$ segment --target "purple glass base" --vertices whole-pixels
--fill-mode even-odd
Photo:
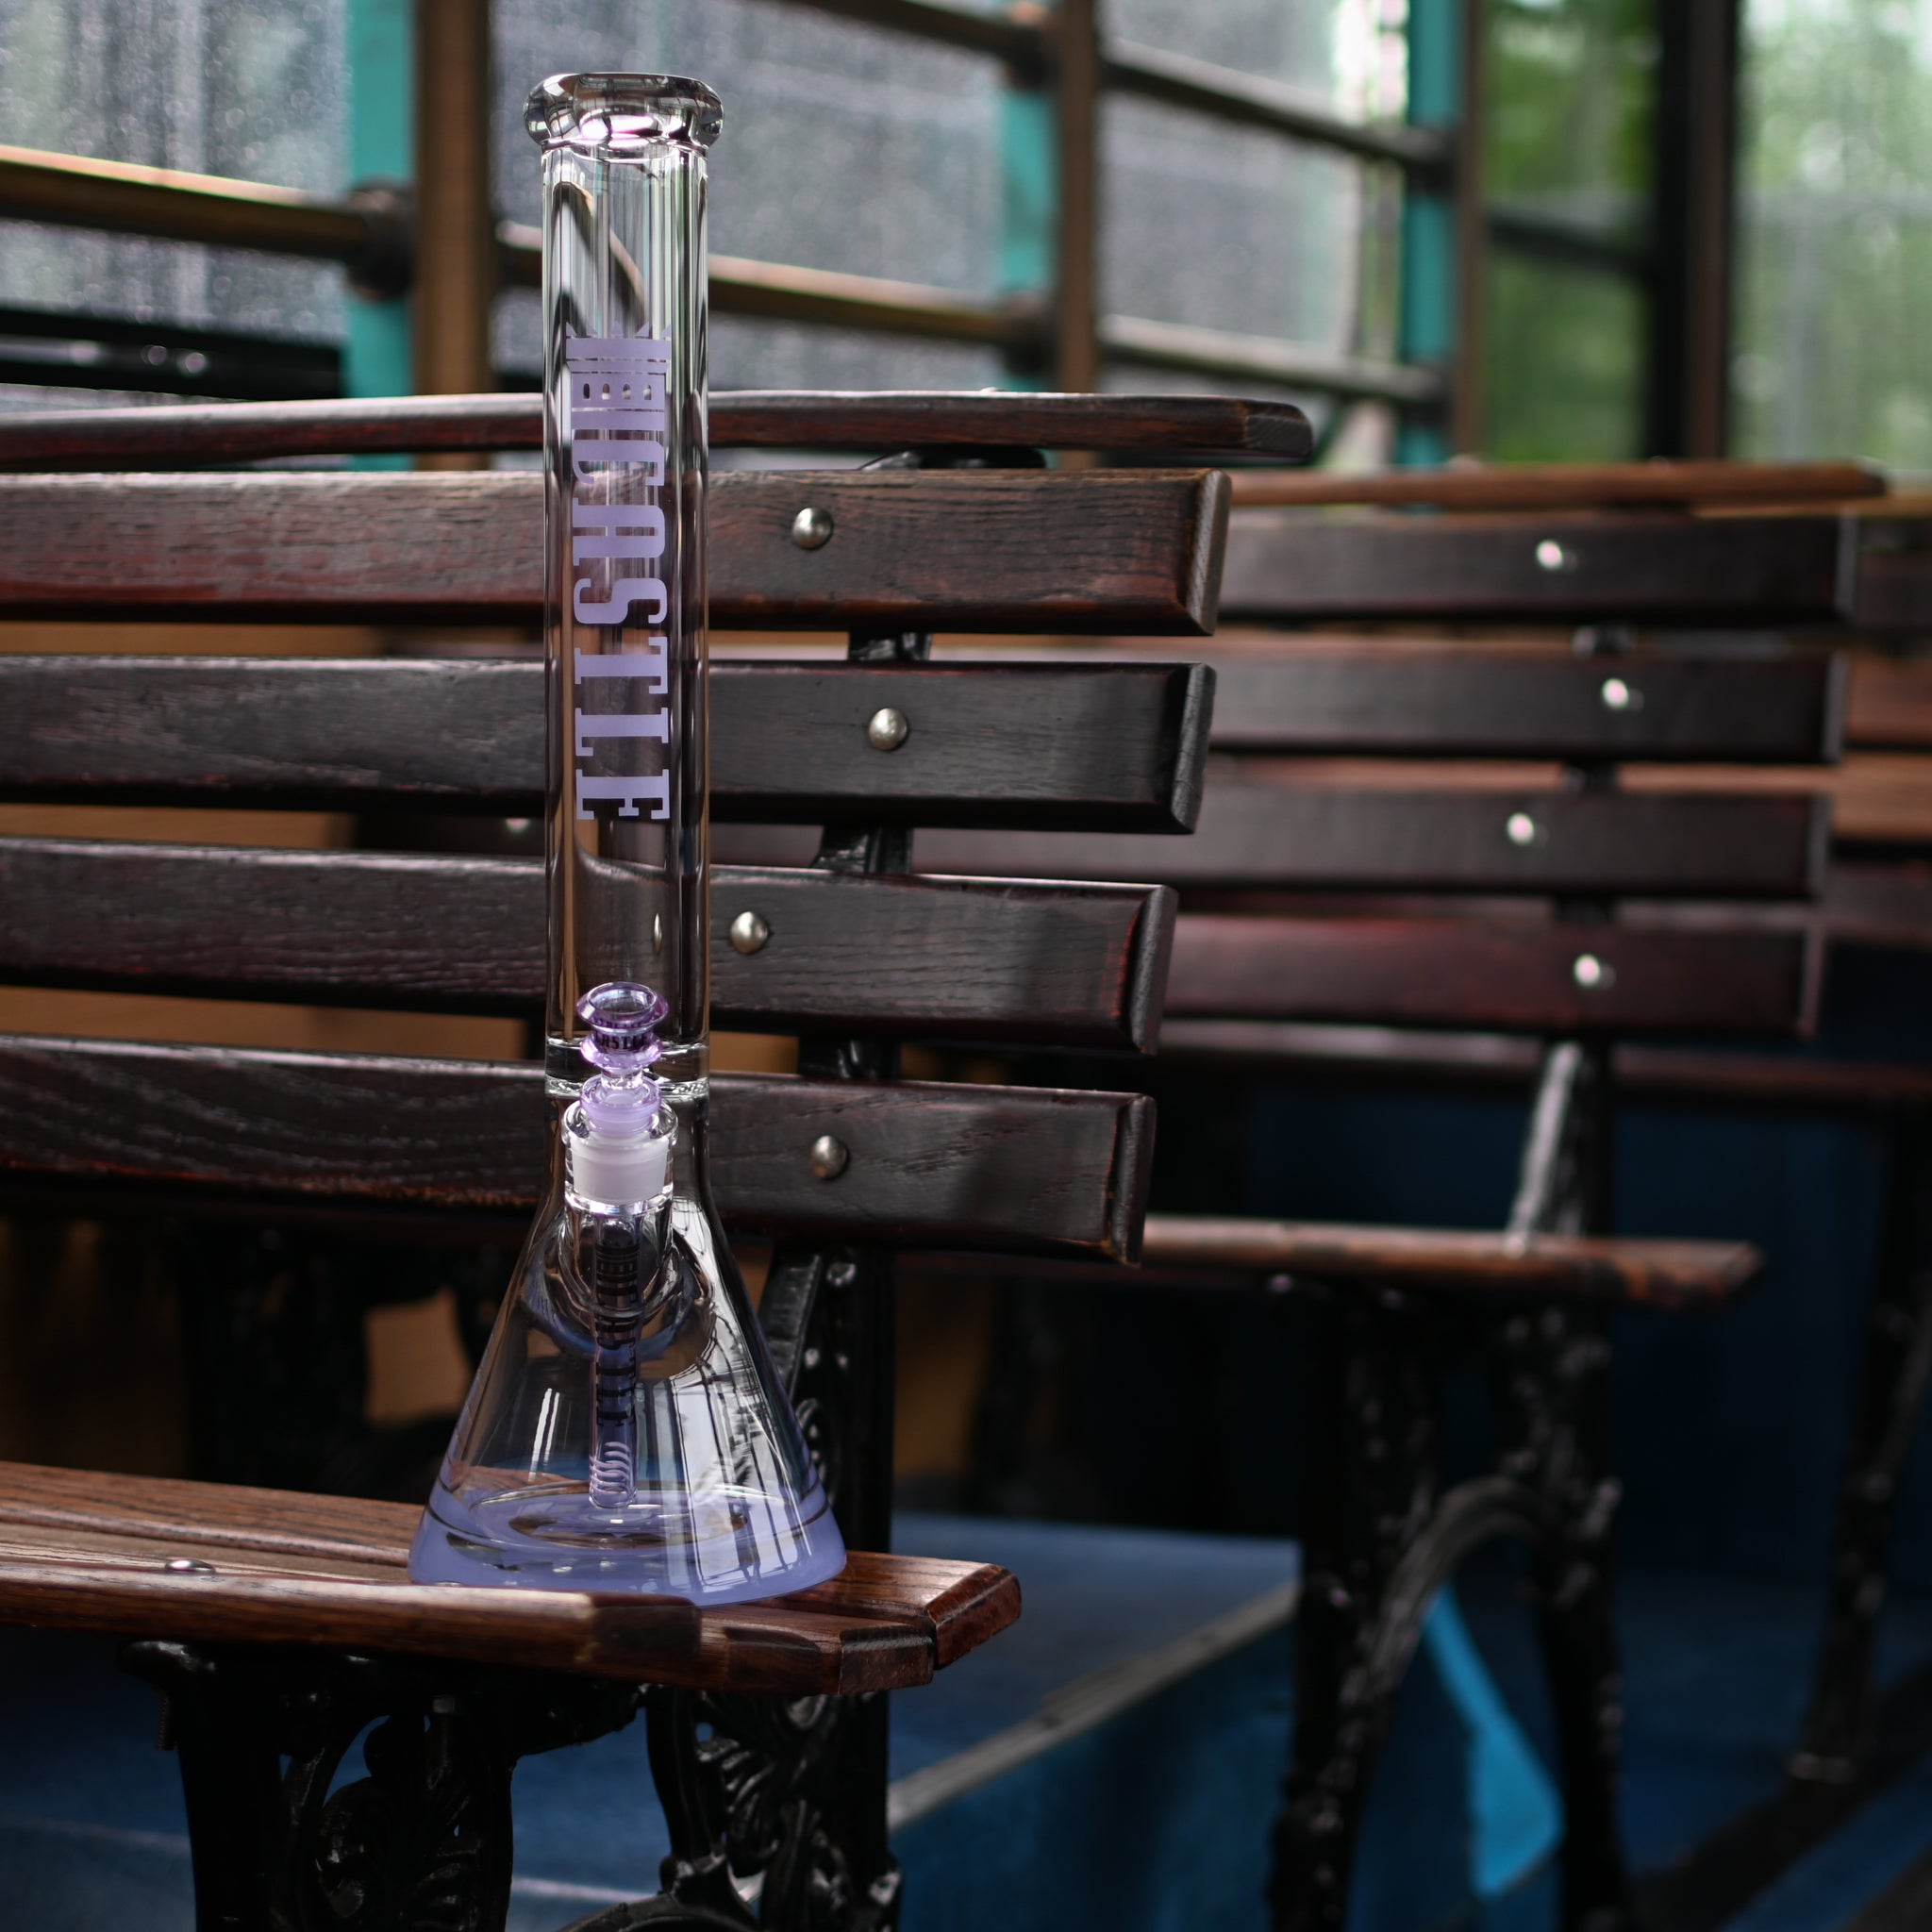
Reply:
[[[408,1575],[418,1583],[601,1592],[622,1591],[670,1597],[702,1605],[745,1602],[787,1594],[830,1579],[845,1569],[846,1550],[821,1487],[800,1499],[799,1520],[781,1551],[748,1532],[743,1520],[708,1536],[691,1534],[689,1507],[659,1510],[637,1504],[623,1511],[598,1510],[582,1489],[497,1493],[479,1506],[466,1505],[439,1482],[422,1520],[408,1557]],[[659,1526],[675,1520],[674,1532]]]

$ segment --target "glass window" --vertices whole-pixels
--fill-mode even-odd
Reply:
[[[1105,0],[1105,28],[1127,42],[1173,52],[1225,68],[1291,85],[1326,97],[1335,88],[1335,54],[1338,32],[1353,23],[1348,17],[1373,10],[1346,0],[1218,0],[1206,8],[1197,0]]]
[[[679,71],[708,81],[724,98],[726,129],[711,158],[711,247],[716,254],[916,282],[990,297],[999,287],[1004,70],[995,61],[791,8],[742,0],[497,0],[494,29],[496,197],[506,218],[535,224],[541,201],[537,153],[521,125],[528,89],[561,64]],[[983,387],[1000,381],[1004,365],[990,350],[774,325],[720,315],[713,337],[713,381],[720,387]],[[501,366],[530,374],[540,363],[536,297],[530,293],[500,304],[495,348]]]
[[[535,222],[540,177],[520,108],[534,81],[564,65],[659,68],[699,74],[724,95],[727,132],[714,158],[713,249],[720,255],[933,285],[986,301],[1040,283],[1051,262],[1026,213],[1052,164],[1036,105],[1014,96],[1002,63],[773,0],[494,0],[493,199],[509,220]],[[1120,95],[1102,103],[1100,303],[1109,312],[1379,357],[1392,354],[1402,186],[1397,170]],[[347,0],[0,0],[0,142],[336,192],[351,180]],[[32,311],[91,317],[106,346],[94,382],[140,377],[139,356],[166,382],[176,352],[207,368],[224,330],[236,356],[292,344],[295,361],[264,360],[242,391],[191,384],[209,393],[308,393],[331,386],[357,302],[335,265],[0,221],[0,386],[38,372],[76,383],[86,343],[37,350]],[[1109,34],[1292,87],[1354,118],[1399,118],[1406,92],[1404,0],[1104,0]],[[713,374],[720,386],[978,387],[1014,378],[997,350],[755,321],[718,314]],[[496,359],[512,380],[533,376],[538,361],[535,295],[512,291],[497,304]],[[208,335],[187,345],[112,337],[109,321]],[[1006,0],[960,0],[1003,13]]]
[[[1101,305],[1111,312],[1347,349],[1388,349],[1389,316],[1364,313],[1364,296],[1374,282],[1368,264],[1379,263],[1385,283],[1393,275],[1375,245],[1391,246],[1395,207],[1377,168],[1262,131],[1225,126],[1130,97],[1106,101],[1102,116]]]
[[[1733,326],[1733,446],[1739,455],[1764,458],[1866,457],[1904,470],[1932,472],[1932,203],[1924,185],[1932,174],[1932,121],[1925,109],[1932,80],[1932,0],[1750,0],[1745,9],[1737,281]]]
[[[1274,134],[1174,109],[1122,93],[1102,101],[1099,301],[1102,311],[1386,358],[1393,354],[1402,184],[1399,172]],[[1236,0],[1205,10],[1187,0],[1107,0],[1106,26],[1123,39],[1284,83],[1354,119],[1399,119],[1406,100],[1404,8],[1393,0]],[[1108,386],[1148,387],[1147,371],[1110,372]],[[1205,388],[1257,390],[1253,381],[1208,378]],[[1159,372],[1158,387],[1181,386],[1173,372]]]
[[[113,0],[0,0],[0,142],[331,192],[345,185],[346,129],[341,5],[307,0],[169,0],[167,5],[113,4]],[[339,269],[262,255],[92,234],[21,222],[0,222],[0,279],[8,304],[341,340],[347,299]]]

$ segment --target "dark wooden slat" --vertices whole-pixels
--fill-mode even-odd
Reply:
[[[1312,428],[1294,405],[1219,395],[1008,392],[824,391],[724,391],[711,397],[712,439],[722,446],[845,448],[863,451],[957,446],[1024,446],[1053,449],[1274,454],[1291,458],[1307,458],[1312,450]]]
[[[1432,1293],[1474,1292],[1529,1298],[1554,1295],[1621,1305],[1636,1303],[1674,1308],[1721,1305],[1740,1291],[1760,1271],[1763,1257],[1746,1243],[1406,1228],[1171,1215],[1149,1216],[1142,1263],[1149,1272],[1205,1270],[1403,1288]]]
[[[1467,1026],[1543,1032],[1779,1032],[1808,1025],[1815,1003],[1816,948],[1806,935],[1765,932],[1663,931],[1626,927],[1393,918],[1246,917],[1194,913],[1178,920],[1166,1008],[1173,1017],[1331,1020],[1401,1025]],[[1588,954],[1606,970],[1592,986],[1579,983],[1575,962]]]
[[[1518,893],[1584,893],[1787,898],[1815,893],[1824,875],[1830,808],[1820,798],[1603,792],[1420,792],[1224,783],[1208,791],[1195,838],[1170,841],[1067,834],[921,832],[914,850],[922,870],[1065,878],[1149,877],[1199,886]]]
[[[0,838],[0,904],[32,910],[0,924],[0,981],[392,1008],[530,1013],[543,1001],[543,874],[537,860]],[[712,873],[714,1013],[719,1024],[976,1038],[1152,1050],[1174,914],[1171,893],[1159,889],[858,876],[722,866]],[[731,920],[747,909],[765,919],[771,937],[759,952],[741,956],[726,937]]]
[[[846,629],[870,625],[967,630],[1061,629],[1201,635],[1213,627],[1226,510],[1226,476],[1216,471],[721,472],[710,485],[710,612],[715,625]],[[499,623],[535,618],[542,590],[541,478],[525,473],[0,477],[0,614],[69,618]],[[807,506],[831,517],[832,539],[809,552],[791,541],[792,520]]]
[[[674,1600],[574,1593],[410,1587],[404,1567],[420,1511],[406,1506],[149,1478],[104,1478],[86,1473],[0,1463],[0,1620],[226,1641],[314,1641],[695,1685],[790,1692],[854,1692],[918,1684],[1010,1623],[1019,1611],[1015,1579],[992,1566],[853,1552],[844,1574],[825,1585],[758,1604],[702,1611]],[[213,1574],[182,1576],[162,1567],[180,1557],[210,1564]],[[313,1513],[337,1532],[319,1540],[306,1520]]]
[[[980,662],[885,667],[811,664],[717,665],[712,672],[713,809],[720,817],[809,824],[860,809],[871,820],[932,824],[1061,825],[1162,833],[1193,829],[1200,805],[1214,679],[1206,666],[1148,666],[1145,679],[1124,677],[1119,665],[995,665]],[[898,751],[877,754],[864,738],[867,721],[886,704],[901,711],[912,728]]]
[[[1541,1052],[1534,1040],[1491,1034],[1431,1034],[1392,1027],[1252,1021],[1196,1020],[1174,1023],[1162,1042],[1166,1058],[1379,1082],[1509,1089],[1527,1088],[1536,1078]],[[1818,1058],[1807,1053],[1754,1053],[1625,1043],[1614,1049],[1611,1065],[1618,1091],[1630,1097],[1727,1108],[1777,1109],[1884,1117],[1932,1112],[1932,1068],[1871,1061]]]
[[[1255,453],[1291,458],[1308,455],[1312,437],[1307,417],[1291,404],[1219,396],[887,391],[713,391],[708,402],[712,446],[891,451],[956,446]],[[439,450],[534,450],[542,446],[541,397],[531,392],[23,413],[0,422],[0,468],[123,469],[229,463],[335,454],[406,453]]]
[[[1156,887],[1087,888],[1035,883],[846,875],[722,866],[713,869],[713,1006],[718,1024],[894,1034],[920,1032],[955,1037],[1153,1051],[1157,1041],[1174,915],[1173,892]],[[772,928],[768,945],[748,958],[734,952],[726,937],[731,921],[744,909],[758,912]]]
[[[1358,472],[1249,470],[1234,475],[1234,503],[1239,507],[1362,504],[1422,505],[1466,511],[1597,509],[1614,508],[1705,507],[1829,503],[1885,495],[1889,485],[1882,470],[1855,461],[1781,462],[1654,459],[1641,462],[1596,464],[1457,464],[1441,468]]]
[[[1932,628],[1932,519],[1922,514],[1908,517],[1861,517],[1857,520],[1856,586],[1852,600],[1852,620],[1860,630],[1923,632]]]
[[[1218,657],[1213,741],[1216,748],[1237,752],[1666,761],[1829,762],[1839,758],[1843,731],[1845,660],[1840,658],[1557,659],[1476,652],[1410,654],[1374,638],[1347,654]]]
[[[11,800],[352,809],[461,809],[526,816],[541,810],[544,670],[538,662],[0,656],[0,796]],[[713,817],[812,824],[858,814],[884,823],[1000,824],[1160,832],[1191,829],[1198,810],[1214,680],[1205,666],[721,663],[710,673]],[[866,721],[887,705],[903,711],[913,730],[897,751],[881,755],[865,739]]]
[[[1483,619],[1544,623],[1596,621],[1766,624],[1832,623],[1851,616],[1849,561],[1857,520],[1819,516],[1669,517],[1641,513],[1590,519],[1504,517],[1475,520],[1372,516],[1350,520],[1311,519],[1291,511],[1247,510],[1231,519],[1222,604],[1224,620]]]
[[[336,1202],[530,1211],[547,1151],[541,1069],[527,1065],[82,1041],[0,1036],[0,1171],[87,1181],[178,1185],[220,1194],[332,1197]],[[717,1191],[734,1227],[836,1238],[1134,1257],[1153,1137],[1151,1104],[1140,1096],[906,1082],[876,1085],[728,1074],[713,1080],[712,1148]],[[847,1145],[851,1162],[834,1182],[817,1180],[808,1165],[810,1142],[827,1133]]]

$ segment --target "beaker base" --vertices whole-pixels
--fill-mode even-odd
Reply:
[[[805,1498],[781,1552],[750,1532],[740,1511],[711,1534],[692,1534],[688,1507],[598,1509],[584,1491],[562,1488],[491,1495],[479,1505],[466,1504],[439,1482],[416,1533],[408,1559],[408,1575],[416,1583],[658,1595],[702,1605],[754,1601],[801,1591],[837,1576],[845,1568],[846,1551],[821,1487]]]

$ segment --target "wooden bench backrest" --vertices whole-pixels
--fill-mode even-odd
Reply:
[[[1074,877],[1157,877],[1184,891],[1167,1009],[1176,1016],[1624,1032],[1782,1032],[1807,1024],[1815,993],[1815,943],[1782,908],[1822,890],[1830,819],[1824,799],[1762,789],[1751,767],[1832,760],[1842,736],[1843,668],[1832,659],[1425,653],[1365,640],[1358,646],[1222,658],[1213,769],[1195,838],[1182,841],[936,832],[920,838],[917,862],[935,871],[1018,870]],[[1707,790],[1674,793],[1614,783],[1617,769],[1695,761]],[[1588,781],[1444,770],[1445,759],[1570,765]],[[1549,915],[1581,902],[1591,924]]]
[[[1858,513],[1683,515],[1644,509],[1601,515],[1513,513],[1486,516],[1381,514],[1325,517],[1290,509],[1238,509],[1231,522],[1221,613],[1232,622],[1409,621],[1804,627],[1912,631],[1932,627],[1932,518]]]
[[[0,889],[20,911],[0,935],[0,977],[25,983],[461,1010],[534,1012],[541,972],[541,870],[532,860],[10,839],[0,842]],[[1084,627],[1196,634],[1212,625],[1226,490],[1215,472],[1059,474],[991,471],[721,475],[714,485],[713,623],[869,629]],[[541,668],[514,663],[61,658],[0,660],[18,726],[0,748],[0,799],[528,811],[541,789]],[[543,1130],[536,1067],[16,1039],[0,1043],[0,1160],[16,1174],[275,1199],[520,1210],[534,1197]],[[541,500],[527,475],[9,477],[0,483],[0,615],[519,621],[536,612]],[[1211,677],[1165,665],[979,669],[874,664],[721,667],[717,683],[718,808],[805,823],[1187,828],[1196,810]],[[714,880],[717,1020],[745,1028],[1150,1047],[1158,1025],[1173,900],[1151,887],[1006,886],[721,867]],[[1128,1256],[1137,1245],[1152,1122],[1133,1096],[741,1077],[719,1079],[713,1144],[721,1199],[736,1224],[762,1231]],[[888,756],[869,746],[865,721],[889,703],[913,722],[908,743]],[[807,1150],[829,1131],[852,1151],[834,1186],[811,1174]],[[740,907],[766,917],[772,939],[746,957],[726,937]],[[833,541],[806,552],[790,535],[808,504],[831,514]]]

